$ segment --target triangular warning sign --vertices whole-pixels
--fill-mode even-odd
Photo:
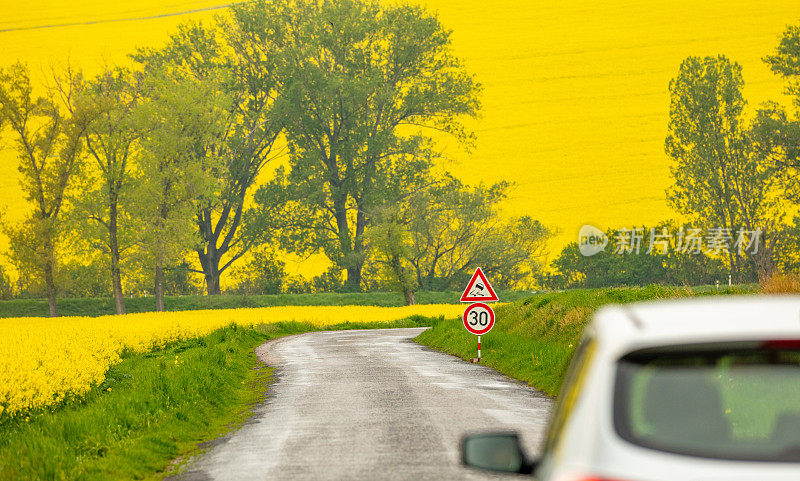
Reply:
[[[461,302],[488,302],[496,301],[500,300],[480,267],[478,267],[469,282],[460,299]]]

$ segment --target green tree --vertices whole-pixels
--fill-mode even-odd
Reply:
[[[122,209],[124,204],[122,198],[132,188],[130,166],[130,159],[135,155],[139,133],[134,113],[137,107],[140,80],[123,68],[106,70],[83,86],[80,92],[83,104],[94,113],[85,133],[83,150],[87,158],[86,167],[81,177],[82,187],[72,201],[75,206],[79,234],[97,249],[109,256],[111,289],[117,314],[125,314],[121,269],[121,254],[130,244],[130,233],[119,224],[128,216]]]
[[[410,241],[410,236],[407,230],[407,222],[402,221],[399,209],[387,206],[378,211],[373,217],[373,224],[367,229],[367,236],[374,252],[373,261],[384,270],[384,277],[389,280],[389,287],[402,292],[406,306],[416,304],[415,291],[420,287],[409,262],[411,248]]]
[[[623,237],[616,234],[622,231],[609,229],[606,234],[610,242],[603,251],[588,257],[581,254],[578,244],[574,242],[566,245],[551,263],[553,271],[541,277],[545,286],[552,288],[592,288],[622,286],[639,286],[653,284],[680,285],[704,285],[725,282],[728,275],[723,261],[717,257],[710,257],[705,251],[695,252],[685,242],[681,244],[679,232],[688,232],[691,226],[687,225],[679,227],[672,222],[663,222],[654,227],[634,227],[641,239],[637,249],[636,242],[627,241],[623,244]],[[656,238],[652,250],[650,246],[651,235],[664,235],[665,229],[668,234],[666,249]],[[623,246],[632,248],[626,251]]]
[[[112,284],[110,278],[111,274],[103,258],[96,256],[90,259],[76,259],[66,260],[61,263],[58,273],[59,281],[59,291],[62,296],[68,298],[91,297],[106,297],[110,295]]]
[[[437,18],[417,6],[399,5],[380,7],[377,3],[352,0],[315,2],[300,0],[287,9],[279,2],[253,2],[246,5],[256,18],[265,20],[253,23],[248,37],[264,51],[281,50],[281,76],[287,80],[282,96],[290,158],[288,174],[276,184],[292,187],[287,195],[291,201],[286,212],[286,246],[298,252],[322,252],[347,275],[347,289],[360,290],[363,270],[369,252],[365,233],[371,211],[386,199],[403,179],[395,176],[400,164],[416,163],[415,171],[427,170],[431,157],[430,132],[445,132],[467,145],[471,138],[460,119],[477,115],[479,85],[452,53],[450,32],[443,28]],[[281,27],[268,31],[261,24],[268,21]],[[261,200],[275,199],[273,191]]]
[[[204,291],[200,281],[196,276],[196,272],[188,259],[173,262],[169,268],[165,269],[164,278],[164,292],[168,295],[201,295]]]
[[[786,94],[792,97],[795,107],[800,108],[800,24],[787,27],[783,34],[778,46],[772,55],[765,56],[764,60],[774,73],[782,77],[787,81]]]
[[[786,82],[785,94],[791,99],[792,113],[788,112],[784,106],[776,102],[765,103],[758,111],[753,129],[759,154],[772,161],[781,174],[786,196],[796,203],[800,203],[800,150],[800,24],[787,27],[773,54],[765,57],[764,61],[775,74],[783,78]]]
[[[383,272],[390,285],[403,291],[407,302],[415,289],[442,290],[461,288],[477,266],[481,266],[497,288],[512,288],[529,287],[542,267],[547,241],[554,233],[537,221],[527,216],[505,219],[499,208],[511,184],[501,183],[490,186],[469,186],[448,175],[435,181],[431,181],[417,190],[406,195],[400,203],[384,205],[379,215],[375,215],[369,232],[376,262],[384,267]]]
[[[269,246],[263,246],[250,252],[251,258],[242,269],[238,269],[235,276],[238,280],[233,292],[241,294],[253,294],[257,295],[270,294],[277,294],[281,292],[286,278],[285,264]]]
[[[679,73],[670,83],[669,89],[671,94],[669,132],[666,142],[666,153],[675,161],[671,169],[674,185],[668,191],[668,200],[681,213],[687,215],[699,225],[708,228],[721,228],[735,238],[739,229],[744,228],[749,231],[761,230],[764,241],[755,259],[761,275],[769,275],[775,239],[771,237],[781,220],[775,191],[777,184],[774,169],[759,156],[754,154],[743,112],[746,103],[741,92],[744,83],[739,64],[720,57],[690,57],[682,62]],[[742,260],[737,250],[730,248],[728,255],[729,270],[734,279],[741,280]]]
[[[19,62],[10,67],[0,70],[0,116],[13,133],[17,149],[21,186],[26,199],[31,204],[32,210],[19,227],[6,229],[11,242],[11,252],[20,272],[24,275],[40,276],[45,284],[50,316],[57,317],[57,254],[62,234],[61,218],[66,196],[79,167],[81,140],[88,124],[89,112],[76,103],[75,93],[82,80],[81,75],[68,69],[62,74],[54,74],[54,86],[42,96],[35,96],[28,68]],[[63,105],[71,106],[71,114],[64,111]]]
[[[446,177],[443,181],[410,197],[409,230],[411,234],[411,249],[409,261],[413,267],[419,285],[426,290],[458,289],[466,282],[476,266],[480,266],[498,288],[513,288],[532,281],[532,275],[538,271],[544,258],[546,243],[553,233],[539,222],[527,216],[507,219],[502,216],[500,206],[507,197],[510,184],[504,182],[488,186],[468,186],[451,177]]]
[[[207,154],[218,150],[216,143],[223,125],[220,119],[224,118],[221,106],[228,101],[217,83],[199,81],[193,78],[176,76],[167,71],[149,72],[143,90],[144,94],[136,113],[142,135],[141,152],[136,159],[134,182],[137,187],[131,197],[131,210],[139,237],[140,254],[154,269],[154,293],[156,297],[156,310],[163,311],[165,271],[179,263],[188,249],[196,248],[200,240],[194,228],[196,210],[218,187],[214,173],[221,169],[218,159]]]
[[[307,292],[319,293],[342,292],[346,290],[345,282],[343,282],[343,273],[342,269],[334,265],[321,274],[313,277],[310,282],[300,282],[306,286],[299,285],[295,287],[305,288]]]
[[[800,107],[794,115],[789,114],[783,106],[775,102],[765,102],[758,110],[751,129],[754,151],[760,156],[771,163],[779,175],[785,197],[796,204],[800,204],[800,150]],[[800,97],[797,104],[800,105]]]
[[[253,45],[246,36],[252,20],[248,3],[233,6],[230,18],[218,17],[216,28],[208,28],[199,23],[182,24],[162,49],[142,49],[133,57],[147,69],[166,69],[199,82],[216,82],[226,94],[227,102],[218,109],[219,120],[223,128],[215,130],[216,140],[204,154],[220,164],[220,169],[214,173],[220,180],[217,190],[197,205],[196,222],[201,241],[196,250],[209,295],[220,294],[220,276],[254,246],[262,242],[269,229],[262,224],[252,225],[264,218],[248,214],[246,208],[258,177],[266,164],[275,157],[275,144],[281,131],[281,120],[275,109],[280,81],[275,64],[276,54]]]
[[[800,216],[796,215],[791,224],[785,225],[779,236],[782,241],[777,245],[776,260],[776,266],[780,272],[787,273],[791,272],[800,273]]]

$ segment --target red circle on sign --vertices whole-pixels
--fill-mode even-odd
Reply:
[[[490,306],[484,303],[474,303],[467,307],[462,317],[465,328],[471,333],[477,335],[482,335],[488,333],[492,328],[495,322],[495,316],[494,312]]]

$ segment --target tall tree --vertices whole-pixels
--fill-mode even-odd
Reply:
[[[293,250],[325,253],[335,265],[346,271],[348,290],[359,290],[368,249],[365,233],[370,214],[387,194],[383,191],[393,170],[393,163],[424,162],[430,158],[429,137],[431,132],[445,132],[467,145],[472,138],[461,123],[462,118],[477,115],[479,85],[452,53],[450,32],[443,28],[436,17],[417,6],[401,5],[380,7],[377,2],[352,0],[314,2],[299,0],[290,8],[282,8],[279,2],[255,2],[247,4],[257,18],[278,17],[282,26],[266,34],[258,22],[254,22],[249,37],[264,50],[281,50],[281,72],[287,83],[282,97],[290,156],[289,171],[284,182],[293,186],[291,211],[295,214],[288,222],[290,244]]]
[[[401,287],[408,302],[410,293],[418,287],[427,290],[459,289],[464,284],[477,266],[481,266],[499,288],[529,287],[543,266],[547,241],[554,233],[537,221],[527,216],[507,219],[502,216],[499,207],[506,197],[510,184],[500,183],[490,186],[467,186],[451,176],[445,176],[408,195],[399,203],[385,205],[376,214],[368,231],[374,253],[374,260],[385,267],[384,271],[394,287]]]
[[[774,73],[784,78],[787,82],[786,93],[791,96],[795,107],[800,109],[800,25],[787,26],[782,36],[780,41],[773,54],[765,57],[764,60]]]
[[[405,305],[416,305],[415,291],[420,287],[408,261],[410,250],[409,236],[400,212],[397,207],[386,206],[374,214],[372,225],[367,230],[367,235],[374,252],[373,261],[383,269],[391,287],[403,293]]]
[[[156,310],[164,311],[164,291],[165,269],[180,262],[188,250],[196,247],[200,239],[194,228],[197,205],[207,201],[218,188],[217,178],[212,174],[222,168],[218,160],[206,154],[217,149],[216,142],[222,129],[223,107],[228,100],[215,82],[201,82],[192,78],[176,76],[164,71],[150,72],[143,90],[144,94],[136,113],[143,137],[141,154],[136,157],[136,188],[131,198],[131,211],[136,219],[141,254],[154,269],[154,290],[156,298]]]
[[[67,68],[63,74],[54,74],[55,86],[48,89],[45,96],[35,96],[28,68],[19,62],[9,68],[0,70],[0,116],[10,128],[15,138],[19,163],[20,181],[25,196],[32,206],[32,211],[19,227],[7,229],[14,258],[23,272],[33,272],[44,280],[51,318],[58,315],[56,274],[57,266],[57,252],[61,238],[61,217],[66,195],[79,165],[79,152],[90,115],[87,110],[76,105],[75,91],[82,80],[81,75]],[[72,114],[64,112],[63,105],[72,105]]]
[[[671,94],[669,132],[666,142],[666,152],[675,162],[671,169],[674,184],[668,192],[668,200],[679,212],[688,215],[703,227],[722,229],[735,239],[738,230],[744,228],[749,231],[760,229],[764,238],[770,236],[780,219],[777,217],[774,192],[776,186],[774,170],[758,156],[754,155],[743,111],[746,104],[741,92],[744,83],[740,65],[723,56],[702,58],[690,57],[682,62],[678,76],[671,81],[669,88]],[[734,279],[739,279],[742,259],[731,240],[727,255],[730,272]],[[759,268],[764,276],[769,274],[770,246],[774,245],[774,239],[762,243],[758,254]]]
[[[765,102],[758,110],[755,118],[751,127],[751,135],[755,153],[770,162],[779,174],[784,187],[784,192],[787,198],[795,203],[800,205],[800,159],[800,108],[797,109],[795,115],[790,114],[783,105],[776,102]],[[800,96],[798,97],[798,107],[800,107]]]
[[[246,4],[233,7],[230,17],[217,17],[217,28],[208,28],[199,23],[182,24],[162,49],[141,49],[134,58],[148,68],[168,69],[201,82],[215,81],[227,94],[227,103],[218,110],[223,128],[215,132],[217,138],[205,155],[218,160],[222,167],[215,174],[222,180],[214,194],[197,205],[196,222],[201,241],[196,250],[209,295],[220,294],[220,276],[262,239],[263,226],[251,226],[247,223],[257,221],[260,217],[247,215],[246,207],[257,179],[267,162],[274,157],[274,147],[281,130],[281,122],[275,108],[280,82],[275,65],[275,52],[254,47],[243,32],[251,21]]]
[[[122,241],[120,227],[122,212],[121,198],[131,187],[130,160],[136,149],[136,142],[139,137],[134,115],[139,95],[138,82],[133,74],[123,69],[117,68],[106,70],[85,85],[80,92],[83,102],[94,113],[84,135],[84,152],[89,161],[83,177],[84,187],[74,201],[78,212],[94,225],[82,225],[82,234],[91,240],[94,245],[109,256],[111,280],[116,314],[125,314],[121,269],[121,254],[127,243]]]
[[[796,203],[800,203],[800,150],[800,25],[788,26],[773,54],[766,56],[764,60],[771,70],[786,81],[785,93],[791,100],[792,110],[791,114],[783,105],[776,102],[768,102],[759,109],[754,125],[753,130],[758,152],[773,162],[777,169],[782,173],[786,196]]]

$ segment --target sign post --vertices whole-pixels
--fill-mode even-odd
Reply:
[[[495,321],[495,314],[493,310],[486,302],[495,302],[500,300],[480,267],[478,267],[466,287],[459,301],[472,303],[465,310],[463,316],[463,323],[468,332],[478,336],[478,357],[472,359],[472,362],[480,362],[481,358],[481,336],[487,333],[493,328]]]

